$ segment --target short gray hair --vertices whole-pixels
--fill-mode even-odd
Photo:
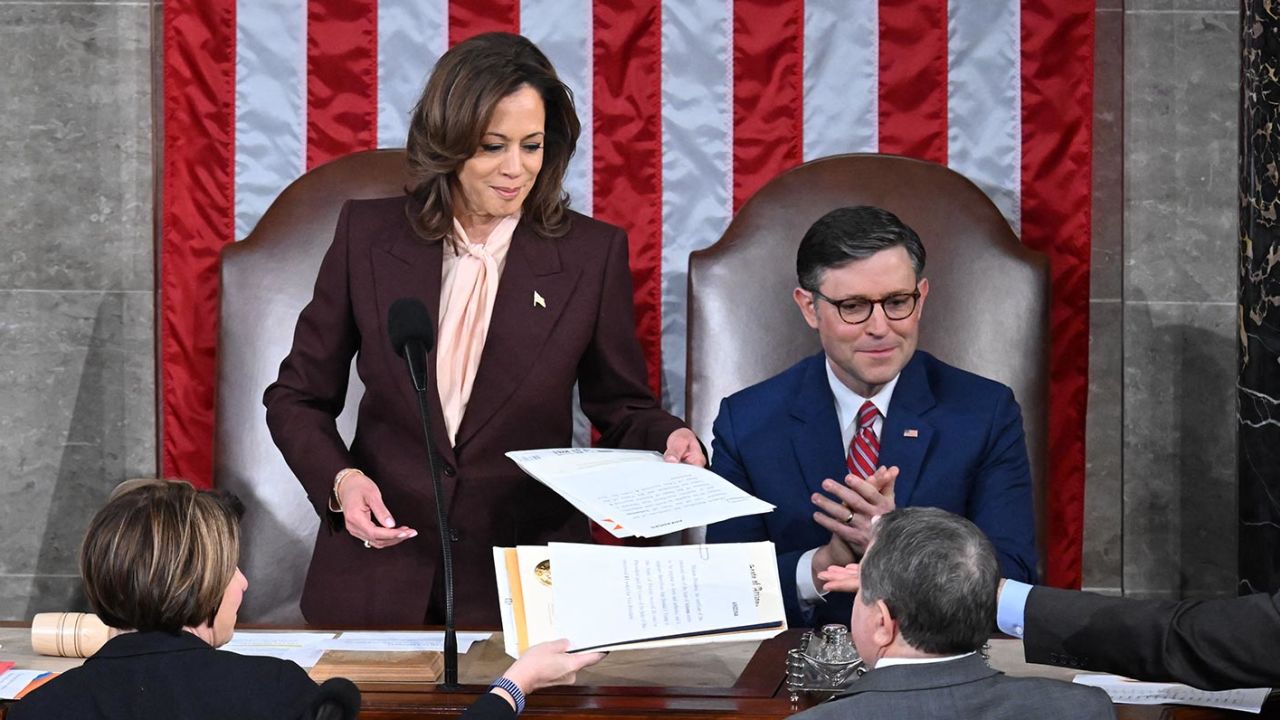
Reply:
[[[961,654],[981,649],[995,626],[997,589],[1001,571],[993,547],[981,530],[968,520],[936,508],[912,507],[895,510],[880,517],[874,528],[872,542],[860,566],[860,601],[869,606],[882,599],[899,625],[904,640],[918,651],[937,655]]]

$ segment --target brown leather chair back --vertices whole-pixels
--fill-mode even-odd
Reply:
[[[718,243],[690,257],[689,271],[687,420],[700,437],[708,440],[721,398],[773,375],[820,349],[817,334],[806,325],[791,297],[796,284],[795,257],[798,244],[809,226],[828,211],[844,206],[871,205],[889,210],[918,232],[925,246],[930,291],[921,325],[920,347],[948,363],[1010,385],[1022,409],[1036,497],[1037,537],[1043,562],[1042,502],[1046,465],[1049,273],[1046,256],[1023,247],[989,197],[965,177],[941,165],[890,155],[854,154],[814,159],[771,180],[744,205]]]
[[[384,197],[403,193],[407,180],[403,150],[378,150],[349,155],[312,170],[293,182],[274,202],[247,238],[224,248],[221,258],[221,291],[215,444],[215,485],[236,492],[248,508],[242,523],[242,567],[251,585],[239,614],[242,622],[298,623],[302,620],[298,604],[318,524],[314,510],[271,439],[261,398],[266,387],[277,378],[279,365],[291,347],[297,316],[311,297],[321,259],[332,240],[339,210],[345,200]],[[339,418],[339,430],[350,441],[356,407],[364,389],[353,374],[344,415]]]

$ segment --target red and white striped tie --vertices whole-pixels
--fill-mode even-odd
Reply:
[[[874,430],[874,422],[881,415],[876,407],[869,399],[861,407],[858,413],[857,429],[850,443],[846,460],[849,471],[856,477],[867,478],[874,474],[877,466],[879,447],[878,439]]]

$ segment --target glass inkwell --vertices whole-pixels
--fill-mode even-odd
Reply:
[[[866,670],[852,642],[848,628],[838,624],[827,624],[816,632],[811,631],[802,634],[799,646],[787,652],[786,683],[792,705],[798,704],[801,692],[831,695],[849,688]]]

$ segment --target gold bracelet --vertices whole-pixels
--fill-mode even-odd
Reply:
[[[329,510],[333,512],[340,513],[344,512],[339,493],[341,482],[353,473],[358,473],[363,472],[356,468],[344,468],[337,473],[334,480],[332,495],[329,500]]]

